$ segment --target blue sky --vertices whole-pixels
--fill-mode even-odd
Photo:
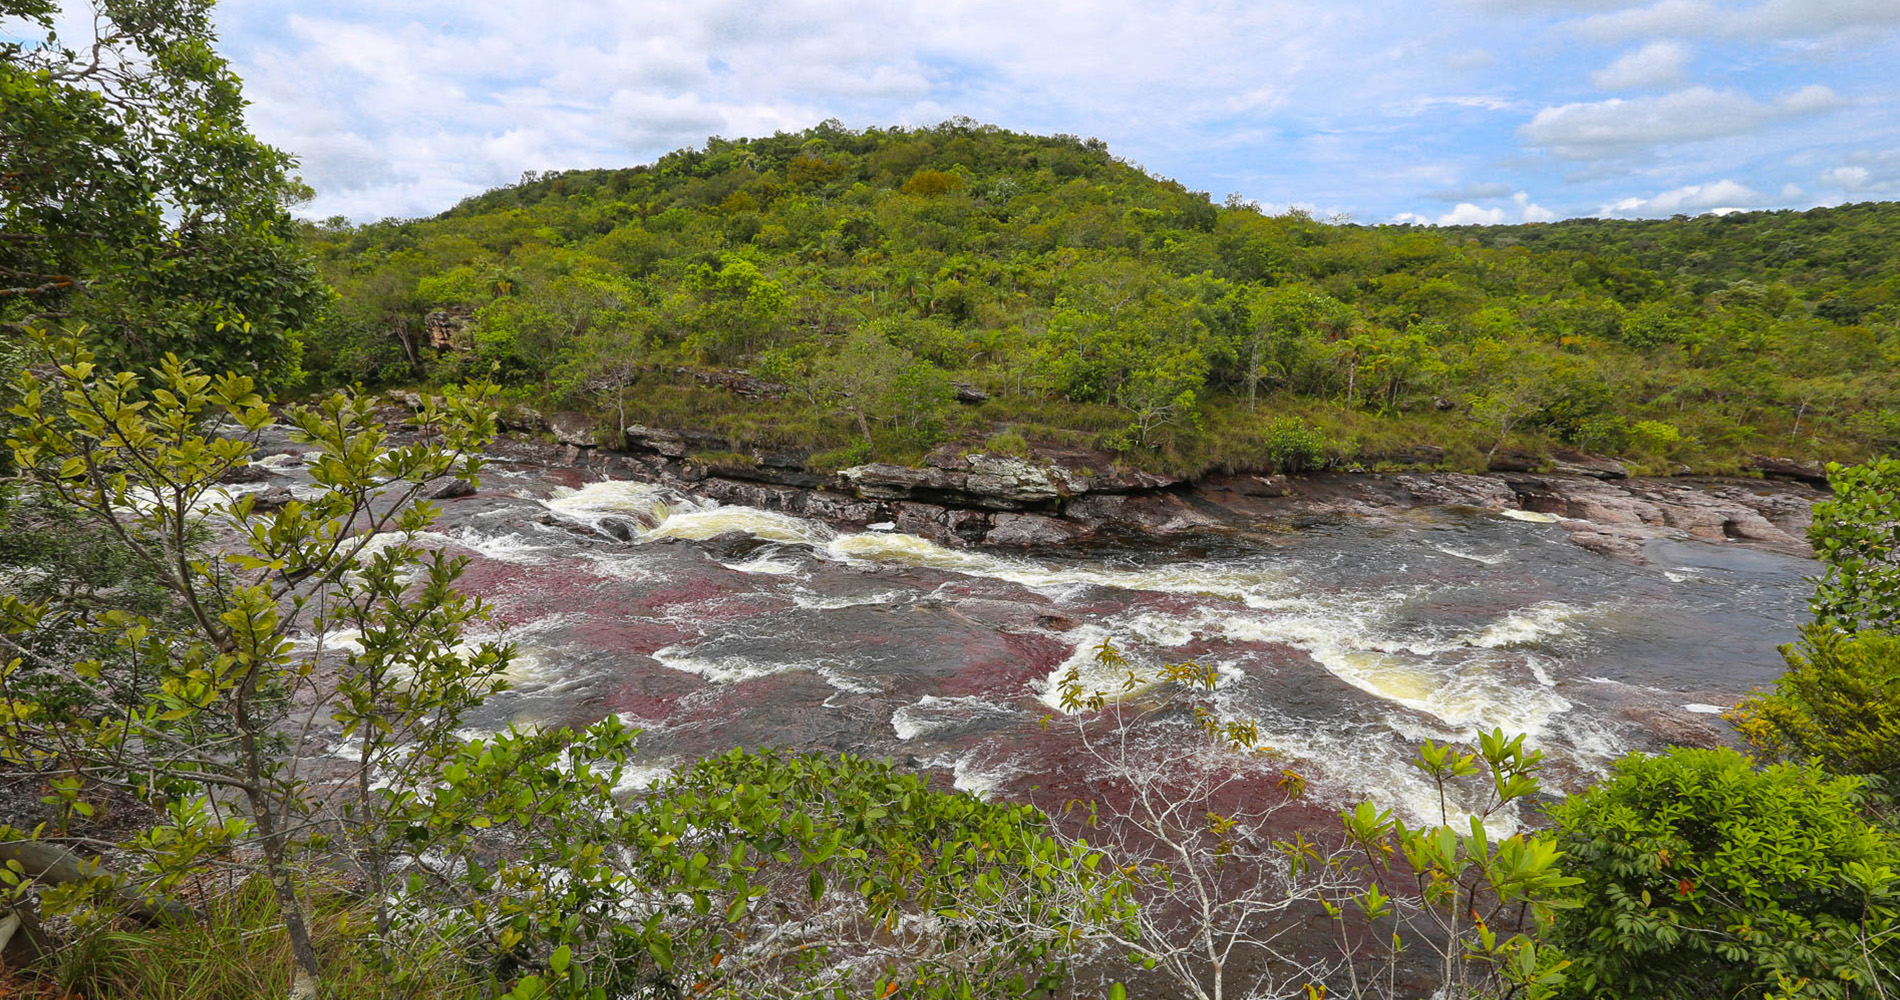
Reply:
[[[634,165],[715,134],[735,137],[798,129],[834,116],[849,125],[931,124],[959,114],[1012,129],[1102,137],[1115,154],[1199,189],[1364,221],[1519,222],[1586,215],[1659,216],[1736,208],[1799,207],[1900,196],[1900,0],[1280,0],[1173,2],[1050,0],[813,0],[766,4],[713,0],[564,0],[560,3],[227,0],[218,10],[222,49],[245,79],[256,132],[299,155],[318,195],[305,214],[367,219],[428,214],[531,170]]]

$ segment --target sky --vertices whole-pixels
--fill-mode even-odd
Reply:
[[[372,219],[429,215],[530,171],[633,166],[715,135],[734,138],[797,130],[833,117],[852,127],[934,124],[957,115],[1014,130],[1103,138],[1113,154],[1220,199],[1234,192],[1272,211],[1293,205],[1359,222],[1502,223],[1586,216],[1645,217],[1900,199],[1900,0],[1200,0],[806,0],[747,3],[730,0],[417,0],[227,0],[218,7],[219,47],[245,81],[254,132],[297,155],[317,196],[301,214]]]

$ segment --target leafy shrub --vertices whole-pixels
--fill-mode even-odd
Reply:
[[[873,447],[870,441],[859,437],[847,446],[815,455],[806,464],[815,471],[827,473],[865,464],[873,459]]]
[[[1885,458],[1851,468],[1830,464],[1828,471],[1835,498],[1814,505],[1814,518],[1807,533],[1826,569],[1817,584],[1811,607],[1817,620],[1848,630],[1873,629],[1900,633],[1900,459]]]
[[[1268,464],[1282,472],[1295,474],[1322,467],[1327,462],[1329,442],[1324,433],[1312,427],[1299,418],[1287,417],[1272,421],[1263,432],[1263,454]]]
[[[1681,432],[1674,425],[1664,422],[1643,419],[1628,427],[1627,438],[1630,444],[1640,451],[1650,454],[1665,454],[1682,440]]]
[[[1773,692],[1753,694],[1729,716],[1750,744],[1769,758],[1787,761],[1816,760],[1833,773],[1878,776],[1889,782],[1900,777],[1900,636],[1879,633],[1843,634],[1819,627],[1806,628],[1802,645],[1781,648],[1789,670],[1777,680]]]
[[[1572,892],[1579,906],[1561,912],[1553,935],[1572,960],[1567,987],[1572,995],[1612,1000],[1688,997],[1763,997],[1777,982],[1806,980],[1807,997],[1859,997],[1865,985],[1900,974],[1900,874],[1900,851],[1860,817],[1860,780],[1826,775],[1815,767],[1781,764],[1758,770],[1739,752],[1721,750],[1677,750],[1661,757],[1629,756],[1618,762],[1607,781],[1551,810],[1568,874],[1583,880]]]

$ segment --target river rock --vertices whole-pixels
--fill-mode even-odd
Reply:
[[[1761,456],[1751,456],[1744,466],[1767,477],[1790,479],[1819,486],[1826,486],[1828,482],[1826,470],[1822,463],[1800,461],[1792,459]]]
[[[252,510],[258,512],[270,512],[280,510],[296,499],[291,490],[284,486],[272,486],[253,495]]]
[[[1084,533],[1075,525],[1052,517],[1028,513],[998,513],[991,518],[991,528],[981,539],[987,544],[1006,546],[1052,545],[1069,541]]]
[[[1406,474],[1395,477],[1395,481],[1418,503],[1429,505],[1482,507],[1499,509],[1518,506],[1517,494],[1505,481],[1497,477],[1450,473],[1429,474]]]
[[[626,444],[630,449],[651,451],[670,458],[683,458],[688,452],[688,446],[682,435],[675,431],[649,427],[639,424],[631,424],[623,429]]]
[[[503,406],[498,413],[498,424],[504,430],[531,433],[549,429],[549,418],[537,410],[518,403]]]
[[[548,428],[559,443],[578,447],[595,447],[598,443],[598,420],[578,411],[562,411],[554,414],[547,421]]]
[[[1494,472],[1529,472],[1536,471],[1542,463],[1538,456],[1516,451],[1499,451],[1487,460],[1487,470]]]
[[[1712,749],[1723,744],[1723,731],[1710,720],[1716,717],[1695,714],[1678,709],[1667,709],[1644,706],[1636,706],[1624,710],[1621,714],[1651,731],[1668,745],[1705,749]]]
[[[1628,477],[1628,468],[1615,460],[1572,450],[1555,450],[1550,455],[1551,468],[1555,473],[1585,476],[1603,479],[1624,479]]]
[[[267,467],[254,461],[241,465],[232,467],[217,478],[218,482],[224,484],[246,484],[267,481],[273,476],[273,472]]]
[[[475,486],[466,480],[457,478],[448,480],[428,494],[429,499],[440,500],[456,499],[473,495],[477,492]]]
[[[966,458],[966,471],[931,467],[916,469],[879,462],[846,469],[840,473],[863,499],[911,500],[997,510],[1019,510],[1048,506],[1065,494],[1047,468],[1020,459],[975,454]]]

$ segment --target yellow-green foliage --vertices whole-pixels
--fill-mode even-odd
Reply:
[[[1802,644],[1782,647],[1789,668],[1770,691],[1753,694],[1730,714],[1739,731],[1758,752],[1771,759],[1793,761],[1817,758],[1832,773],[1900,778],[1900,636],[1871,632],[1845,634],[1817,625],[1805,630]]]
[[[931,128],[847,130],[830,123],[796,134],[709,143],[634,169],[556,172],[470,199],[432,220],[310,227],[307,244],[342,297],[305,357],[316,382],[482,375],[605,410],[664,409],[649,386],[614,385],[604,396],[563,373],[593,373],[637,352],[655,374],[679,363],[803,371],[786,398],[719,397],[653,415],[660,423],[753,426],[823,452],[869,434],[874,455],[895,460],[948,437],[973,445],[1008,426],[1029,440],[1115,446],[1135,463],[1177,472],[1272,463],[1262,448],[1271,421],[1292,411],[1329,437],[1329,458],[1350,461],[1353,441],[1375,456],[1427,444],[1446,449],[1445,465],[1480,466],[1492,451],[1572,447],[1706,470],[1736,469],[1752,453],[1857,459],[1900,445],[1900,279],[1892,278],[1900,210],[1888,204],[1652,222],[1577,221],[1533,226],[1444,229],[1340,225],[1226,205],[1114,159],[1100,142],[1016,134],[963,121]],[[881,339],[917,388],[965,381],[989,392],[990,402],[942,413],[906,402],[863,413],[839,387],[864,376],[855,334]],[[471,352],[398,349],[430,308],[475,308]]]

